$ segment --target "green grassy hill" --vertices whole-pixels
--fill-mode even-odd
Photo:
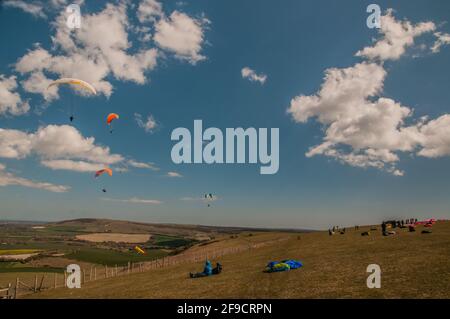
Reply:
[[[433,234],[421,234],[421,225],[414,234],[399,228],[397,236],[381,237],[380,230],[372,232],[371,236],[362,237],[361,232],[369,229],[364,227],[358,231],[348,230],[346,234],[330,236],[324,232],[302,234],[276,233],[255,234],[251,236],[240,234],[238,238],[229,238],[204,246],[198,246],[192,249],[198,251],[236,245],[285,237],[285,241],[274,243],[268,246],[225,256],[220,259],[224,267],[223,274],[206,278],[194,279],[188,278],[188,272],[202,270],[202,262],[182,264],[131,275],[100,280],[86,284],[80,289],[55,289],[28,296],[32,298],[450,298],[450,222],[438,222],[433,228]],[[301,260],[304,264],[303,268],[286,272],[269,274],[262,272],[268,261],[285,259],[292,258]],[[366,267],[374,263],[381,266],[381,289],[368,289],[366,285]]]

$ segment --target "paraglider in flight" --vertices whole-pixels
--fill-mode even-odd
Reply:
[[[97,93],[95,89],[92,85],[87,82],[80,79],[70,78],[61,78],[50,83],[47,89],[51,87],[56,85],[67,84],[79,86],[81,88],[90,92],[95,95],[97,94]]]
[[[210,207],[210,205],[209,201],[213,201],[214,200],[214,196],[210,193],[204,195],[205,201],[209,202],[208,203],[207,206]]]
[[[110,176],[112,176],[112,170],[109,168],[103,168],[105,169],[98,170],[95,174],[95,176],[96,178],[105,173],[106,173]]]
[[[145,255],[146,253],[143,249],[138,246],[135,246],[134,248],[136,252],[140,254]]]
[[[87,82],[80,79],[70,78],[61,78],[50,83],[47,89],[57,85],[64,85],[62,84],[68,85],[72,85],[76,87],[78,87],[94,95],[98,94],[97,93],[95,89],[92,85]],[[74,118],[74,113],[73,106],[72,104],[71,109],[70,122],[73,122]]]
[[[112,176],[112,170],[109,168],[106,168],[96,171],[95,176],[95,178],[97,178],[103,174],[106,173],[110,176]],[[106,188],[102,188],[102,192],[104,193],[108,192],[106,190]]]
[[[113,131],[113,124],[112,122],[117,119],[119,119],[119,115],[115,113],[110,113],[107,117],[107,121],[106,121],[108,125],[109,125],[111,129],[110,128],[110,133],[114,132]]]

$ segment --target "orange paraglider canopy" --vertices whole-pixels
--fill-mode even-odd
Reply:
[[[104,173],[106,173],[110,176],[112,176],[112,170],[109,168],[106,168],[102,169],[98,171],[95,173],[95,177],[98,177]]]
[[[107,117],[107,124],[110,124],[113,120],[118,119],[119,119],[119,115],[115,113],[110,113]]]

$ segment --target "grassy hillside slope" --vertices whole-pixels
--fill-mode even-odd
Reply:
[[[194,279],[188,278],[188,272],[202,269],[202,263],[189,263],[127,276],[107,279],[85,284],[81,289],[56,289],[28,296],[32,298],[353,298],[450,298],[450,222],[440,222],[433,226],[433,234],[420,234],[423,227],[419,227],[414,234],[401,229],[396,236],[382,237],[379,230],[364,238],[359,234],[368,228],[362,228],[358,231],[348,230],[345,235],[328,236],[325,232],[302,234],[277,233],[263,235],[276,237],[285,236],[288,240],[245,252],[225,256],[220,259],[224,267],[223,274],[206,278]],[[303,268],[286,272],[269,274],[263,272],[266,262],[279,259],[292,258],[301,260],[304,264]],[[366,285],[366,267],[373,263],[380,265],[382,272],[382,289],[368,289]],[[210,245],[230,245],[233,239],[229,239]],[[244,238],[249,241],[258,240],[258,235]],[[234,240],[243,241],[243,237]]]

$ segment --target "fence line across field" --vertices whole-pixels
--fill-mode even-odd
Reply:
[[[274,240],[220,249],[215,249],[198,252],[188,252],[177,255],[167,256],[144,262],[129,262],[125,265],[103,266],[92,266],[86,269],[81,269],[81,284],[83,284],[99,280],[138,273],[167,267],[180,264],[203,261],[207,259],[214,259],[226,255],[238,253],[270,245],[278,242],[287,240],[289,238],[280,238]],[[65,270],[63,274],[57,273],[52,274],[46,273],[39,275],[36,274],[33,283],[27,284],[18,277],[16,279],[15,286],[10,283],[4,288],[0,288],[0,299],[14,299],[27,294],[40,292],[44,290],[67,287],[67,278],[68,274]]]

